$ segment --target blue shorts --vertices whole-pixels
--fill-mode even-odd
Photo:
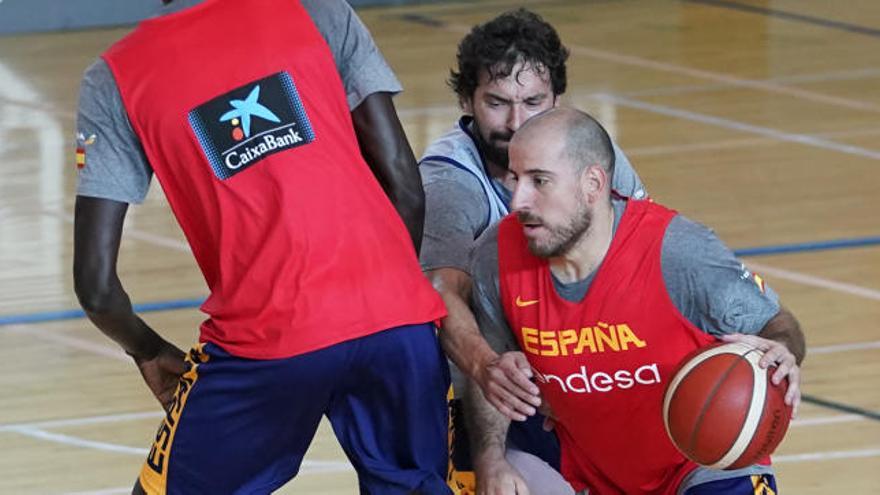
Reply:
[[[777,495],[777,489],[774,475],[764,474],[759,475],[743,476],[727,479],[713,481],[696,485],[687,489],[683,495]]]
[[[181,379],[173,406],[160,427],[138,481],[148,494],[266,494],[276,490],[295,476],[323,415],[329,418],[336,436],[358,474],[361,494],[449,494],[445,481],[447,454],[447,423],[446,392],[449,385],[449,372],[432,324],[398,327],[298,356],[275,360],[253,360],[234,357],[212,343],[197,345],[189,354],[190,369]]]

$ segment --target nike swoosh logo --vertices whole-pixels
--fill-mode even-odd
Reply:
[[[515,303],[517,307],[527,307],[538,303],[539,301],[538,299],[532,300],[525,300],[525,301],[520,298],[520,296],[517,296]]]

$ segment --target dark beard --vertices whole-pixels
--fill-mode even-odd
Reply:
[[[528,241],[529,250],[536,256],[542,258],[553,258],[562,256],[568,253],[587,232],[592,222],[592,214],[587,208],[583,207],[570,221],[567,225],[552,228],[548,228],[551,235],[547,244],[543,245],[537,245],[531,240]],[[529,222],[535,220],[540,221],[540,219],[532,217],[528,214],[519,216],[520,222]]]
[[[501,148],[492,144],[499,141],[509,142],[512,137],[512,133],[508,135],[492,132],[489,136],[489,141],[484,140],[480,131],[475,122],[474,127],[474,135],[477,146],[484,159],[507,170],[510,162],[507,148]]]

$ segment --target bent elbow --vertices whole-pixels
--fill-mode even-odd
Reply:
[[[114,305],[112,301],[116,300],[115,291],[110,283],[97,281],[88,277],[80,276],[74,274],[74,289],[79,303],[82,308],[87,314],[92,315],[102,314],[111,311]]]

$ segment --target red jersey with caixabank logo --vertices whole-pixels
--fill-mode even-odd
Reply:
[[[677,451],[665,432],[661,411],[665,384],[683,357],[715,339],[694,326],[681,315],[667,293],[661,270],[661,249],[664,231],[676,212],[647,201],[630,200],[606,255],[582,303],[572,303],[557,296],[547,261],[531,254],[517,218],[510,216],[502,221],[498,236],[500,288],[503,309],[511,328],[535,372],[543,396],[559,419],[555,427],[562,447],[562,473],[577,491],[588,487],[591,494],[673,494],[684,477],[697,467]]]
[[[441,300],[422,274],[404,224],[362,158],[343,89],[330,49],[299,2],[290,0],[209,0],[183,11],[147,21],[103,54],[116,80],[129,118],[205,277],[211,293],[202,308],[210,317],[201,326],[201,340],[214,342],[236,356],[264,359],[292,356],[397,326],[432,321],[446,314]]]

